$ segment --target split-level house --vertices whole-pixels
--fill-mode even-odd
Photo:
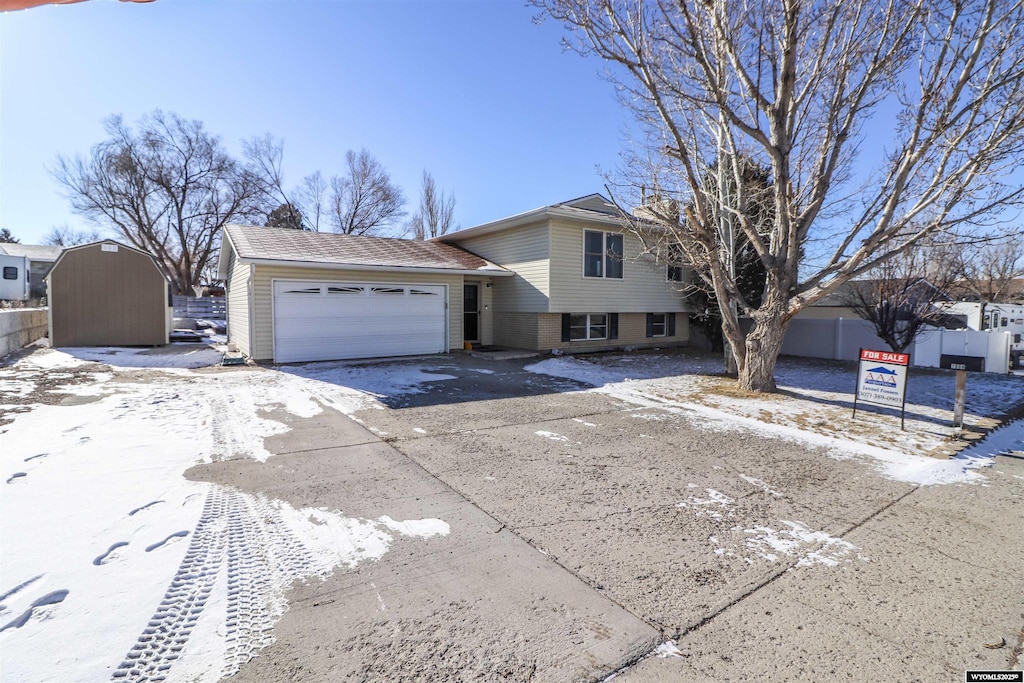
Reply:
[[[471,345],[567,352],[686,344],[689,339],[682,268],[660,264],[646,255],[616,206],[600,195],[589,196],[537,209],[423,241],[308,232],[287,229],[230,225],[224,230],[218,273],[226,284],[229,340],[244,354],[258,361],[288,362],[441,353]]]

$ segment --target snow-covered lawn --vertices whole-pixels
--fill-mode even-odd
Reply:
[[[870,457],[884,474],[893,478],[923,484],[976,480],[975,468],[989,464],[992,446],[999,438],[1010,443],[999,450],[1024,450],[1018,422],[1011,434],[994,433],[984,447],[963,449],[952,461],[945,457],[963,447],[952,425],[955,374],[911,369],[907,384],[906,429],[901,432],[898,412],[861,405],[854,420],[852,413],[855,379],[855,366],[798,359],[781,359],[775,375],[780,392],[768,395],[741,395],[734,381],[717,375],[722,369],[721,358],[673,353],[623,353],[549,358],[525,367],[531,372],[574,380],[633,405],[681,412],[712,430],[744,430],[829,447],[836,457]],[[998,425],[1000,418],[1024,404],[1024,377],[973,372],[969,378],[965,421],[968,427],[985,430]],[[658,414],[636,411],[637,419],[657,419]]]
[[[220,360],[220,354],[199,347],[166,354],[124,349],[39,350],[0,372],[0,480],[3,514],[0,523],[0,665],[3,681],[214,681],[232,672],[271,641],[271,627],[286,609],[285,594],[290,585],[383,556],[399,535],[428,537],[448,534],[448,525],[441,520],[352,519],[339,510],[294,509],[286,503],[216,485],[185,480],[183,472],[197,463],[232,457],[268,458],[262,439],[289,429],[266,415],[280,409],[298,416],[313,416],[323,409],[318,401],[349,411],[373,405],[373,398],[353,388],[366,369],[316,366],[310,377],[258,369],[189,371]],[[444,378],[415,371],[411,377],[392,372],[390,389],[416,391],[418,382]]]

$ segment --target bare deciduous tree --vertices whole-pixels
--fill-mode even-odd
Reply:
[[[126,242],[155,256],[179,293],[190,293],[213,263],[218,250],[221,226],[233,220],[248,220],[260,214],[261,182],[226,153],[217,137],[207,132],[202,123],[158,110],[141,118],[133,130],[120,116],[110,116],[103,124],[109,138],[93,147],[88,157],[58,158],[52,173],[68,195],[73,210]]]
[[[961,251],[956,261],[960,281],[957,283],[968,296],[981,302],[983,319],[985,305],[991,303],[1010,303],[1014,296],[1021,296],[1016,280],[1024,275],[1024,244],[1018,239],[1010,239],[984,244],[973,245]]]
[[[67,224],[59,226],[53,226],[43,240],[43,244],[56,246],[67,247],[90,243],[100,241],[103,237],[99,230],[91,229],[84,229],[80,230],[72,229]]]
[[[444,191],[438,189],[432,175],[424,169],[423,175],[419,207],[410,220],[408,227],[415,239],[424,240],[448,233],[454,227],[454,216],[455,198],[454,194],[446,195]]]
[[[403,207],[405,200],[402,190],[392,183],[385,167],[366,150],[362,149],[358,154],[350,150],[346,154],[347,174],[340,176],[333,176],[330,181],[326,212],[333,231],[345,234],[366,235],[379,234],[394,226],[396,221],[404,215]]]
[[[324,218],[328,186],[319,170],[305,177],[295,193],[295,203],[303,213],[305,224],[308,229],[319,232]]]
[[[893,351],[903,353],[924,331],[925,326],[942,326],[949,316],[934,304],[951,299],[948,292],[957,275],[956,260],[949,246],[925,247],[912,248],[886,261],[870,271],[865,279],[850,280],[838,294],[839,300],[852,309],[859,317],[872,323],[878,336],[886,342]]]
[[[628,165],[646,179],[656,177],[684,210],[681,221],[662,221],[720,301],[724,334],[736,358],[741,389],[773,391],[775,363],[789,322],[801,309],[936,233],[962,236],[982,228],[1003,207],[1020,203],[1024,191],[1009,174],[1024,150],[1024,9],[1020,0],[980,0],[971,3],[940,0],[883,0],[875,2],[776,0],[711,0],[702,3],[601,0],[533,0],[545,15],[565,23],[578,39],[571,47],[606,59],[622,100],[636,115],[647,136]],[[729,246],[739,231],[750,241],[767,271],[762,303],[755,307],[741,294],[729,267]],[[774,211],[772,230],[762,235],[748,216],[741,161],[747,157],[771,170]],[[885,141],[886,150],[872,169],[855,163],[868,134]],[[736,193],[730,196],[704,182],[713,167],[733,176]],[[815,267],[800,270],[801,250],[812,242],[821,255]],[[752,318],[752,328],[745,335],[738,322],[741,314]]]

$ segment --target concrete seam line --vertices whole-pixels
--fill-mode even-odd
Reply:
[[[396,445],[389,444],[395,452],[401,455],[427,475],[480,511],[501,527],[498,531],[507,531],[532,548],[540,552],[537,546],[518,533],[514,528],[510,527],[485,508],[471,498],[467,494],[438,477],[425,467],[413,456],[400,450]],[[545,557],[577,579],[584,585],[600,593],[602,597],[632,616],[643,622],[655,627],[664,632],[664,625],[638,615],[602,590],[597,589],[592,583],[581,576],[576,572],[545,552]]]
[[[732,607],[738,604],[778,579],[795,566],[802,558],[796,558],[772,575],[755,585],[749,590],[723,606],[713,613],[703,618],[674,635],[676,640],[703,627]],[[853,531],[859,528],[918,490],[921,486],[916,486],[910,490],[894,499],[859,522],[854,523],[837,537],[843,538]]]
[[[376,444],[385,442],[379,439],[371,441],[363,442],[351,444],[339,445],[297,450],[289,451],[283,451],[276,453],[272,453],[271,457],[282,455],[286,455],[310,453],[314,453],[318,451],[336,450]]]

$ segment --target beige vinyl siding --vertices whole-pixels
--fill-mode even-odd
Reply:
[[[588,228],[581,225],[551,221],[550,302],[549,311],[553,313],[645,312],[686,312],[686,308],[682,294],[673,288],[673,283],[666,282],[666,267],[645,259],[638,259],[640,244],[636,237],[628,233],[624,234],[624,259],[622,279],[583,277],[583,231],[589,229],[613,232],[617,230],[596,226]]]
[[[345,270],[256,265],[253,281],[253,351],[251,355],[255,360],[272,360],[273,353],[272,281],[276,279],[322,281],[371,282],[413,284],[448,285],[449,349],[463,349],[462,320],[463,275],[455,275],[428,273]]]
[[[229,258],[229,264],[227,285],[227,329],[229,342],[234,343],[237,349],[247,356],[251,355],[250,338],[250,301],[248,289],[248,279],[251,266],[239,264],[233,252]]]
[[[549,282],[549,231],[546,223],[501,231],[497,233],[463,240],[452,239],[458,246],[515,272],[515,276],[494,278],[492,292],[494,311],[498,314],[505,312],[548,312]]]

